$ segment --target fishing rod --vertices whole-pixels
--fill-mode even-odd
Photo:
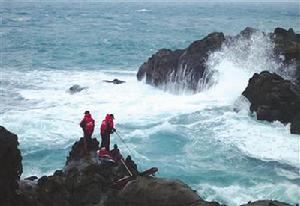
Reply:
[[[121,161],[124,166],[130,175],[131,176],[133,176],[132,172],[130,171],[123,159],[122,157],[121,160]]]

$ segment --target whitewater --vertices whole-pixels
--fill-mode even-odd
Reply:
[[[266,70],[279,73],[290,79],[289,74],[280,73],[279,69],[280,65],[272,59],[273,44],[266,36],[259,34],[254,36],[248,41],[242,40],[233,45],[223,46],[221,50],[210,55],[207,63],[209,75],[212,77],[210,85],[200,82],[199,93],[194,94],[183,89],[179,94],[173,91],[175,85],[166,85],[165,90],[158,89],[136,80],[137,67],[157,50],[168,37],[162,27],[159,33],[145,34],[143,38],[150,41],[141,42],[141,28],[152,30],[159,22],[157,17],[165,18],[171,14],[177,21],[165,29],[178,35],[172,40],[162,45],[170,48],[186,46],[192,41],[214,30],[210,25],[204,32],[197,33],[200,22],[194,19],[192,26],[182,29],[190,31],[190,36],[175,31],[173,27],[183,25],[185,20],[200,15],[194,8],[217,12],[224,7],[216,5],[174,5],[165,15],[167,5],[146,5],[136,4],[126,5],[121,12],[110,4],[104,4],[96,8],[104,12],[102,16],[95,11],[94,6],[74,5],[67,14],[63,14],[58,5],[50,4],[53,11],[40,4],[35,10],[28,4],[23,5],[8,5],[1,11],[4,19],[1,29],[2,44],[1,51],[1,93],[0,124],[18,135],[23,158],[24,171],[22,177],[48,175],[64,165],[65,159],[72,145],[83,134],[79,124],[85,110],[89,110],[97,122],[94,137],[100,140],[100,123],[107,113],[114,113],[116,120],[116,128],[129,147],[131,152],[116,135],[112,135],[110,142],[118,144],[125,156],[130,154],[142,170],[154,166],[159,168],[158,176],[179,179],[187,183],[204,198],[221,202],[228,205],[236,205],[258,199],[275,199],[295,204],[300,201],[300,137],[289,133],[289,124],[285,125],[278,122],[257,121],[254,114],[249,112],[249,102],[240,95],[246,87],[249,79],[254,73]],[[300,16],[299,12],[288,6],[279,15],[280,5],[272,5],[274,10],[269,13],[275,16],[268,25],[266,33],[273,29],[276,24],[291,26],[299,33],[299,22],[290,20]],[[54,37],[53,30],[46,31],[43,37],[49,40],[46,43],[36,32],[44,22],[51,24],[51,15],[55,17],[55,24],[50,28],[62,29],[63,22],[73,20],[69,27],[73,29],[70,34],[76,34],[74,46],[69,36],[64,38],[57,30]],[[74,84],[89,88],[73,95],[66,91]],[[116,78],[127,82],[123,84],[116,85],[103,82]],[[229,17],[223,24],[219,22],[218,31],[226,31],[225,26],[231,22]],[[243,29],[242,25],[238,25],[226,34],[236,34]],[[241,15],[239,9],[245,9],[243,5],[233,5],[233,13]],[[263,5],[251,5],[252,13],[260,12]],[[116,39],[116,28],[127,34]],[[219,13],[210,17],[209,21],[219,21]],[[23,8],[25,12],[12,12],[9,8]],[[244,24],[251,22],[254,17],[250,13]],[[91,25],[102,25],[95,33]],[[44,15],[43,19],[34,18],[35,15]],[[244,51],[245,45],[250,45],[250,50]],[[95,60],[97,54],[105,57]],[[98,40],[93,39],[98,31]],[[180,8],[183,12],[182,16],[178,14]],[[261,27],[263,20],[255,26]],[[110,34],[106,38],[104,29]],[[71,44],[73,48],[63,46]],[[78,33],[77,27],[83,32]],[[20,27],[13,28],[12,24]],[[80,19],[74,20],[79,15]],[[90,39],[87,38],[90,31]]]

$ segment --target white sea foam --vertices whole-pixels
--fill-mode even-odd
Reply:
[[[300,187],[296,184],[284,183],[274,184],[270,183],[268,184],[258,184],[254,186],[246,186],[234,185],[223,187],[213,186],[205,184],[199,185],[195,185],[200,194],[206,194],[206,199],[212,201],[216,199],[222,199],[228,205],[237,206],[243,203],[245,204],[249,201],[261,200],[266,199],[271,199],[275,200],[279,198],[283,195],[287,198],[281,201],[286,201],[292,204],[299,203],[300,195]]]
[[[135,11],[137,12],[150,12],[151,10],[143,8],[144,9],[139,9]]]

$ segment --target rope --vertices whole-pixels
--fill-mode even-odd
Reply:
[[[129,147],[125,141],[117,131],[115,132],[117,135],[121,140],[126,147],[130,154],[132,155],[133,153],[131,149]]]

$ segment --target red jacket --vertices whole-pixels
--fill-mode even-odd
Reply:
[[[84,131],[88,134],[92,134],[94,130],[95,125],[95,121],[92,117],[91,114],[85,114],[84,118],[82,119],[80,123],[80,127],[82,127]]]
[[[111,132],[114,127],[114,123],[113,120],[109,114],[107,114],[105,118],[102,122],[100,130],[102,131],[100,131],[102,135],[108,132],[109,133]]]

